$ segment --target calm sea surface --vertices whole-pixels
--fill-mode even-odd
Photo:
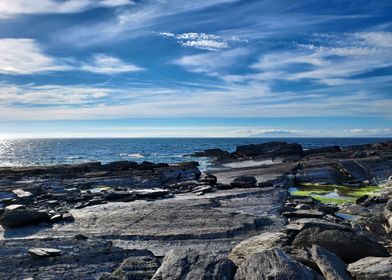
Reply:
[[[39,165],[93,161],[109,162],[120,160],[127,160],[140,162],[145,161],[173,163],[190,160],[197,160],[201,163],[202,167],[208,164],[207,159],[197,159],[186,157],[184,155],[210,148],[219,148],[233,152],[236,146],[246,144],[253,144],[271,141],[279,141],[296,142],[302,144],[304,148],[309,148],[333,145],[347,146],[360,144],[373,143],[392,139],[380,138],[189,138],[154,138],[136,139],[128,138],[126,139],[22,139],[0,140],[0,166],[16,166]]]

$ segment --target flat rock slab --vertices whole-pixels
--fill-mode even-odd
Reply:
[[[28,253],[33,257],[38,258],[49,257],[53,257],[61,255],[61,250],[50,248],[32,248],[28,250]]]
[[[113,241],[126,248],[145,248],[150,249],[157,255],[163,255],[176,244],[180,246],[204,243],[208,246],[214,246],[215,239],[219,243],[217,247],[228,252],[232,246],[231,242],[241,240],[264,230],[279,229],[283,227],[284,221],[279,214],[279,209],[283,206],[286,195],[285,191],[273,188],[259,189],[240,189],[220,191],[215,193],[207,193],[201,198],[192,193],[178,195],[173,199],[150,201],[117,202],[88,207],[70,211],[76,220],[72,223],[63,223],[55,224],[51,227],[30,227],[22,229],[8,229],[0,233],[3,238],[21,238],[72,237],[77,234],[100,237]]]
[[[352,276],[357,280],[375,280],[373,279],[382,280],[390,280],[392,276],[392,257],[367,257],[362,259],[361,259],[356,262],[349,265],[348,269]]]

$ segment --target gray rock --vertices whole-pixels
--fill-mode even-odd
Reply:
[[[286,246],[281,249],[285,252],[285,253],[292,257],[295,261],[299,262],[312,269],[319,272],[319,268],[314,259],[312,255],[311,248],[302,247]]]
[[[99,280],[107,280],[111,279],[124,280],[150,280],[158,269],[160,265],[160,261],[148,250],[141,250],[135,252],[138,254],[135,254],[131,257],[124,260],[120,265],[113,273],[109,274],[102,275]]]
[[[50,248],[32,248],[28,250],[28,252],[33,258],[37,258],[52,257],[61,255],[61,250]]]
[[[257,182],[256,178],[253,176],[238,176],[240,177],[236,177],[231,183],[231,186],[234,187],[255,187]]]
[[[373,256],[384,257],[389,256],[388,250],[380,244],[362,235],[357,234],[352,230],[348,228],[332,228],[329,226],[320,226],[310,227],[303,230],[296,236],[292,243],[293,246],[302,247],[310,247],[314,244],[321,246],[337,255],[348,263],[354,262],[362,258],[369,256]]]
[[[161,266],[152,278],[152,280],[229,280],[233,279],[235,271],[235,265],[227,258],[220,254],[204,252],[199,252],[195,250],[188,249],[186,250],[175,249],[168,252],[165,257]]]
[[[392,257],[384,257],[386,258],[378,257],[367,257],[362,259],[361,259],[354,263],[348,265],[348,270],[356,280],[390,280],[392,277]]]
[[[27,209],[22,205],[11,205],[6,207],[3,215],[0,222],[3,227],[8,228],[12,228],[38,224],[43,223],[48,223],[50,220],[48,213],[40,211],[35,210]]]
[[[244,240],[235,246],[229,255],[229,259],[231,260],[238,266],[250,256],[251,254],[278,247],[282,247],[287,244],[289,239],[287,235],[281,232],[266,232],[259,235],[251,237],[251,238]]]
[[[347,271],[347,266],[339,257],[325,249],[317,245],[313,245],[311,250],[312,256],[318,267],[324,276],[328,280],[352,280],[351,275]]]
[[[290,280],[305,280],[315,279],[315,275],[313,271],[300,263],[294,260],[280,249],[277,248],[252,254],[248,259],[241,264],[236,273],[234,279],[237,280],[271,280],[275,279]]]
[[[313,210],[297,210],[295,211],[288,212],[284,212],[281,214],[285,217],[290,218],[320,218],[324,216],[324,213],[319,211]]]

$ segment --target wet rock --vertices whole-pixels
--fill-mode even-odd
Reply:
[[[288,244],[289,239],[287,235],[281,232],[267,232],[244,240],[235,246],[232,250],[229,255],[229,259],[238,266],[249,257],[253,253],[262,251],[278,247],[282,247]]]
[[[28,250],[28,253],[34,258],[38,258],[53,257],[61,255],[61,250],[50,248],[32,248]]]
[[[369,195],[364,195],[360,197],[355,200],[356,205],[357,204],[360,204],[366,201],[369,197]]]
[[[248,188],[255,187],[257,182],[256,178],[253,176],[241,176],[237,177],[231,182],[231,186],[236,188],[245,187],[243,188]]]
[[[384,257],[386,258],[378,257],[368,257],[361,259],[356,262],[349,264],[348,269],[352,276],[357,280],[373,280],[375,279],[380,280],[390,280],[392,275],[392,257]]]
[[[3,227],[8,228],[12,228],[38,224],[43,223],[47,223],[51,220],[47,212],[40,211],[28,209],[22,205],[11,205],[6,207],[3,215],[0,222]]]
[[[212,280],[229,280],[233,279],[235,271],[235,265],[228,259],[222,255],[216,253],[200,252],[192,249],[182,250],[176,249],[178,250],[172,250],[167,253],[160,267],[152,278],[152,280],[181,280],[185,279]]]
[[[313,271],[300,263],[294,260],[280,249],[277,248],[252,254],[249,258],[240,265],[235,275],[234,280],[251,280],[284,279],[290,280],[315,279],[315,275]]]
[[[339,257],[325,249],[317,245],[313,245],[311,251],[312,257],[320,270],[324,276],[328,280],[350,280],[352,279],[351,275],[347,271],[347,266]]]
[[[331,228],[330,226],[326,226],[318,225],[320,226],[309,227],[302,230],[295,238],[292,243],[293,246],[302,247],[311,247],[313,244],[321,246],[340,257],[344,261],[348,263],[354,262],[362,258],[369,256],[373,256],[384,257],[389,256],[388,250],[380,244],[362,235],[357,234],[352,230],[348,228]]]

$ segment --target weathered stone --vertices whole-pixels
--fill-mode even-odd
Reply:
[[[27,209],[21,205],[12,205],[6,207],[3,215],[0,221],[3,227],[10,228],[39,224],[42,223],[48,223],[50,220],[48,213],[40,211]]]
[[[293,246],[302,247],[310,247],[314,244],[321,246],[337,255],[348,263],[354,262],[362,258],[369,256],[373,256],[384,257],[389,256],[388,250],[378,243],[362,235],[357,234],[352,230],[348,228],[334,228],[319,226],[305,228],[296,236],[292,243]]]
[[[313,259],[326,279],[329,280],[350,280],[352,279],[351,275],[347,271],[347,266],[339,257],[325,249],[317,245],[313,245],[311,250]]]
[[[367,257],[357,261],[348,265],[348,270],[356,280],[390,280],[392,275],[392,257]]]
[[[295,261],[281,250],[276,248],[252,254],[248,259],[241,264],[236,273],[234,279],[237,280],[264,280],[275,279],[296,280],[315,279],[315,275],[313,271],[300,263]]]
[[[116,279],[120,280],[124,279],[135,280],[150,280],[153,276],[160,266],[160,262],[150,251],[146,250],[135,251],[137,252],[133,256],[124,260],[120,265],[114,272],[110,274],[106,274],[100,277],[100,280]]]
[[[244,240],[235,246],[229,255],[229,259],[231,260],[238,266],[249,257],[253,253],[262,251],[278,247],[282,247],[287,244],[289,239],[287,235],[281,232],[268,232],[255,236],[248,239]]]
[[[211,174],[207,173],[203,173],[198,181],[207,183],[212,186],[216,184],[217,182],[217,177]]]
[[[228,259],[222,255],[215,253],[201,252],[194,250],[186,249],[188,250],[172,250],[167,253],[160,267],[152,278],[152,280],[181,280],[185,279],[194,280],[232,280],[235,272],[235,265]]]
[[[253,176],[238,176],[240,177],[236,177],[231,183],[232,188],[233,187],[237,187],[237,188],[241,187],[248,188],[255,187],[257,182],[256,178]]]

